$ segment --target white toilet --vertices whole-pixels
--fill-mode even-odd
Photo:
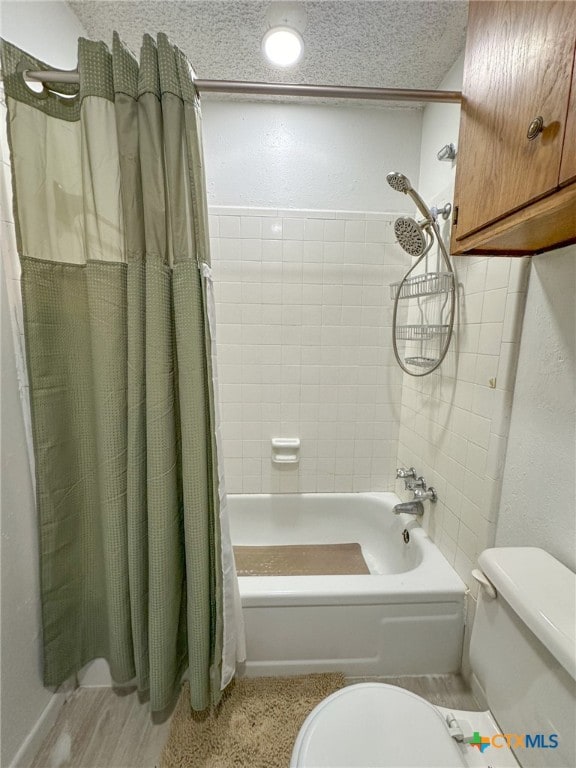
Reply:
[[[470,653],[473,693],[491,709],[485,712],[467,712],[434,706],[420,697],[395,686],[378,683],[366,683],[345,687],[323,700],[308,716],[299,733],[292,753],[291,768],[461,768],[480,766],[495,768],[575,768],[576,759],[576,575],[540,548],[491,548],[480,555],[478,577],[486,583],[480,592],[471,638]]]

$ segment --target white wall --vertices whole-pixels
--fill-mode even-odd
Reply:
[[[215,102],[207,100],[202,103],[205,156],[209,205],[259,207],[278,209],[303,209],[404,212],[406,208],[405,196],[394,192],[385,182],[388,171],[400,170],[413,179],[417,178],[420,146],[421,112],[413,109],[389,109],[298,104],[235,102]]]
[[[39,724],[29,744],[31,755],[38,740],[54,716],[57,698],[42,686],[40,667],[41,653],[36,515],[24,417],[19,389],[24,383],[18,375],[15,351],[20,355],[18,344],[20,315],[17,303],[19,293],[17,257],[15,251],[10,195],[2,189],[1,238],[3,267],[1,271],[2,325],[2,419],[1,554],[2,642],[1,671],[1,766],[9,766],[25,740]],[[67,5],[62,2],[3,2],[1,6],[2,36],[30,53],[59,67],[72,69],[76,64],[76,39],[85,32]],[[5,109],[3,105],[0,109],[0,148],[2,177],[0,184],[4,188],[9,177],[8,155],[5,128]]]
[[[575,536],[575,360],[576,352],[574,311],[576,250],[575,246],[528,259],[500,257],[453,257],[459,285],[459,322],[454,347],[439,372],[419,381],[404,378],[398,457],[399,464],[416,466],[439,491],[439,503],[428,507],[423,524],[470,589],[468,628],[472,625],[477,587],[470,575],[479,553],[485,546],[542,546],[572,568],[576,567]],[[454,166],[435,160],[437,150],[457,137],[458,121],[454,112],[432,104],[424,111],[419,187],[426,200],[442,203],[452,198]],[[463,61],[458,61],[442,85],[446,88],[459,88]],[[465,654],[464,671],[469,671]]]
[[[576,571],[576,411],[576,317],[575,312],[576,280],[576,245],[567,248],[533,257],[519,360],[496,541],[497,546],[536,546],[545,549],[569,567]]]
[[[1,641],[2,646],[1,667],[2,703],[1,722],[1,766],[8,766],[16,752],[52,697],[51,693],[42,687],[40,667],[40,627],[38,587],[37,539],[34,497],[16,370],[10,314],[4,272],[2,268],[2,295],[1,440],[2,472],[1,499],[1,584],[2,606]]]
[[[422,113],[413,109],[384,109],[302,104],[206,101],[202,104],[205,154],[217,306],[220,392],[222,402],[224,449],[228,490],[236,492],[310,492],[386,490],[392,482],[398,433],[401,373],[393,361],[390,329],[392,308],[387,287],[407,270],[408,258],[395,242],[391,224],[396,214],[410,211],[410,201],[386,185],[385,175],[396,169],[415,179],[418,173]],[[302,445],[300,466],[279,467],[271,462],[270,437],[300,437]]]
[[[3,0],[0,4],[0,20],[1,36],[37,58],[52,64],[57,68],[74,69],[77,63],[77,39],[81,36],[86,36],[86,32],[69,6],[61,0]]]
[[[452,257],[458,285],[458,306],[457,327],[450,352],[439,370],[421,379],[404,376],[398,456],[398,465],[415,466],[437,491],[440,500],[434,505],[427,503],[423,525],[467,585],[473,599],[478,589],[471,575],[479,553],[494,543],[516,370],[529,260],[483,256],[479,257]],[[436,153],[445,143],[457,143],[459,114],[452,106],[428,105],[424,111],[419,188],[427,201],[442,204],[453,199],[455,163],[437,161]],[[440,87],[457,89],[461,87],[463,60],[460,56]],[[473,617],[475,601],[469,600],[469,620]],[[445,238],[449,237],[449,225],[447,221],[443,226]],[[402,483],[397,483],[397,490],[404,494]]]
[[[422,133],[418,185],[418,190],[424,199],[435,203],[440,201],[436,198],[445,192],[449,192],[446,200],[452,201],[456,161],[437,161],[437,153],[444,145],[452,143],[458,148],[458,140],[460,116],[460,104],[441,104],[431,103],[424,108],[422,123]],[[446,76],[439,88],[443,90],[460,90],[462,86],[464,59],[463,52],[455,62]]]
[[[388,490],[393,482],[399,421],[401,372],[394,362],[391,346],[391,303],[387,286],[400,279],[408,267],[408,257],[395,241],[392,225],[395,215],[336,211],[276,211],[269,209],[212,207],[210,221],[218,325],[217,336],[223,443],[227,489],[232,492],[257,493],[282,492],[340,492]],[[301,438],[300,465],[272,464],[270,439],[274,437]]]
[[[526,259],[498,257],[453,257],[460,287],[459,332],[454,344],[457,360],[449,355],[438,376],[426,377],[420,382],[404,378],[398,461],[431,473],[429,481],[444,489],[438,504],[428,512],[424,524],[475,595],[477,588],[469,574],[482,547],[497,545],[518,546],[524,544],[543,547],[572,567],[576,566],[575,537],[575,315],[574,311],[576,247],[572,247]],[[443,144],[457,141],[458,117],[452,106],[430,105],[424,110],[419,188],[426,200],[443,203],[453,196],[454,164],[436,161],[436,152]],[[461,84],[463,57],[459,59],[440,87],[458,89]],[[494,377],[496,384],[493,390],[487,382]],[[531,284],[526,298],[527,275]]]

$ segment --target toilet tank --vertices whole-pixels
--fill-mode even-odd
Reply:
[[[502,734],[512,734],[511,745],[520,765],[527,768],[565,768],[576,765],[576,575],[546,552],[537,548],[519,547],[487,549],[479,557],[480,568],[496,589],[497,597],[492,599],[484,588],[480,592],[471,636],[470,657],[473,677],[472,683],[484,696]]]

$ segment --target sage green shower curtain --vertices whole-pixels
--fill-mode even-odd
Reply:
[[[80,39],[78,53],[80,84],[34,93],[25,83],[21,71],[53,68],[6,42],[1,46],[11,152],[35,458],[39,528],[45,685],[57,686],[98,656],[106,659],[117,684],[135,679],[140,690],[149,692],[151,708],[159,711],[170,703],[187,668],[193,709],[201,710],[215,702],[232,675],[236,655],[234,629],[235,576],[223,508],[225,496],[218,472],[209,303],[209,252],[199,104],[189,63],[165,36],[144,37],[139,64],[115,35],[111,54],[104,43]]]

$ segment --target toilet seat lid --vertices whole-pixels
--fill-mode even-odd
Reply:
[[[420,697],[399,687],[380,683],[364,683],[346,687],[329,696],[310,713],[300,731],[292,753],[291,768],[464,768],[466,764],[460,748],[450,735],[443,717],[435,707]]]

